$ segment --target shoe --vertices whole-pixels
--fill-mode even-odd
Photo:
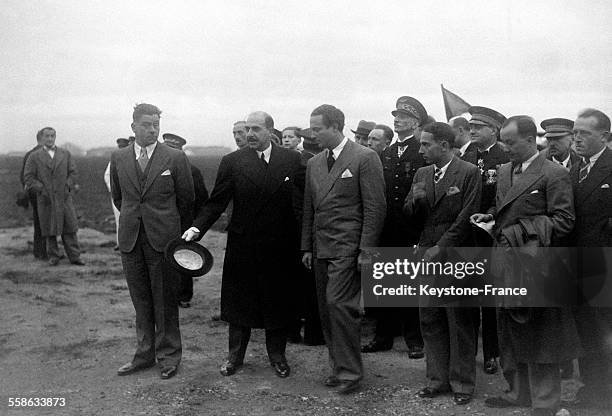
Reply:
[[[498,408],[519,407],[530,407],[532,403],[521,403],[515,402],[500,396],[492,397],[486,398],[484,402],[485,406],[493,408]]]
[[[85,264],[82,260],[78,259],[79,260],[71,261],[71,264],[79,266],[84,266]]]
[[[411,359],[420,359],[424,357],[424,353],[423,348],[422,346],[411,346],[409,347],[408,348],[408,357]]]
[[[492,358],[485,360],[483,366],[484,372],[487,374],[493,374],[497,373],[498,370],[498,366],[495,358]]]
[[[393,345],[393,343],[377,341],[378,340],[374,340],[371,342],[361,347],[361,352],[364,353],[372,353],[380,351],[386,351],[391,349]]]
[[[438,396],[447,392],[448,391],[436,389],[428,386],[429,387],[425,387],[418,392],[417,396],[421,398],[433,398]]]
[[[336,387],[340,385],[342,383],[341,382],[336,376],[332,375],[331,375],[325,379],[324,384],[327,387]]]
[[[137,365],[135,365],[131,362],[120,367],[117,371],[117,375],[121,376],[125,376],[139,371],[147,369],[155,365],[155,362],[148,363]]]
[[[281,378],[285,378],[289,376],[290,372],[290,368],[286,362],[277,362],[272,364],[273,367],[277,376]]]
[[[231,361],[227,361],[221,366],[220,373],[225,376],[230,376],[234,374],[235,374],[238,369],[242,364],[232,363]]]
[[[188,301],[179,301],[178,304],[179,307],[184,308],[190,308],[191,306],[190,302]]]
[[[453,398],[455,404],[458,405],[465,405],[472,401],[472,395],[467,393],[454,393]]]
[[[356,391],[360,388],[360,380],[349,380],[341,381],[339,380],[340,382],[336,391],[337,394],[344,395],[352,393]]]
[[[169,366],[161,369],[160,374],[160,378],[163,379],[169,379],[176,375],[178,367],[176,366]]]

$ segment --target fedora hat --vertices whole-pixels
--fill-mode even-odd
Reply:
[[[357,134],[367,136],[374,128],[376,124],[375,122],[372,122],[364,120],[360,120],[358,124],[357,130],[350,130],[355,134]]]
[[[180,238],[176,238],[168,243],[164,250],[164,255],[167,262],[176,270],[185,275],[194,277],[204,275],[209,272],[213,265],[213,257],[209,250],[203,246],[195,242],[188,242]]]

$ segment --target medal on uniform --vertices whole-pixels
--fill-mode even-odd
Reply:
[[[497,171],[494,169],[490,169],[486,171],[485,182],[485,184],[492,185],[490,184],[495,184],[496,182]]]

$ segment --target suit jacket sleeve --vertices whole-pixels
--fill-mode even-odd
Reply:
[[[405,214],[408,216],[418,217],[418,219],[415,218],[416,221],[424,221],[423,216],[426,214],[428,205],[427,198],[423,198],[413,202],[412,187],[411,188],[405,199],[403,209]],[[413,180],[412,185],[413,185],[422,181],[422,177],[424,176],[425,168],[419,168],[415,174]]]
[[[122,196],[121,188],[118,175],[117,168],[117,161],[116,154],[113,153],[111,156],[110,169],[110,185],[111,195],[113,202],[115,206],[119,211],[121,210]]]
[[[195,216],[209,197],[207,189],[205,185],[203,177],[199,169],[192,170],[192,174],[194,186],[195,197],[194,208],[194,214]]]
[[[24,170],[24,181],[26,190],[32,189],[34,192],[39,193],[43,192],[44,186],[42,182],[38,178],[38,165],[35,160],[36,158],[34,154],[27,157]]]
[[[453,246],[459,246],[465,240],[465,236],[471,232],[471,226],[469,221],[470,215],[479,212],[482,193],[482,181],[479,173],[479,169],[474,166],[470,165],[471,170],[466,174],[461,191],[465,194],[462,203],[462,208],[456,220],[438,240],[437,245],[442,247]]]
[[[312,191],[309,177],[310,178],[312,168],[312,164],[309,160],[306,170],[303,203],[302,232],[301,247],[302,251],[313,251],[312,231],[314,214],[312,202]]]
[[[185,154],[181,152],[176,157],[176,175],[174,179],[174,183],[177,208],[180,216],[181,228],[187,227],[191,222],[193,217],[194,187],[190,164]]]
[[[373,152],[367,152],[360,164],[360,189],[362,197],[363,211],[363,221],[360,244],[360,249],[377,246],[380,233],[381,233],[386,214],[386,209],[385,186],[382,164],[377,153]]]
[[[298,225],[301,227],[303,215],[303,202],[305,186],[305,180],[307,159],[305,161],[301,155],[295,171],[294,178],[293,203],[293,208]]]
[[[546,188],[547,204],[547,213],[553,223],[553,239],[556,240],[563,238],[569,235],[573,228],[575,220],[574,201],[570,177],[567,171],[563,171],[555,172],[554,175],[548,175]]]
[[[200,234],[199,239],[203,236],[225,210],[230,201],[233,197],[234,191],[234,184],[232,170],[232,164],[226,155],[222,159],[218,169],[215,185],[211,194],[198,213],[192,225],[200,230]]]

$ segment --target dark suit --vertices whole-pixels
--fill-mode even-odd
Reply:
[[[434,180],[434,164],[417,170],[413,183],[425,183],[426,197],[412,202],[412,194],[409,193],[405,206],[406,214],[411,215],[413,219],[423,221],[423,229],[419,241],[420,247],[459,247],[470,244],[470,216],[478,211],[481,199],[481,182],[478,168],[454,156],[442,179],[435,185]],[[475,384],[475,308],[449,307],[421,307],[420,312],[421,331],[424,339],[427,370],[428,386],[436,390],[444,391],[450,389],[455,393],[473,394]]]
[[[497,171],[498,167],[503,164],[509,162],[508,157],[497,142],[485,153],[479,152],[476,145],[472,142],[468,147],[461,158],[479,167],[480,172],[482,179],[482,187],[481,212],[486,212],[495,204],[496,186],[496,173],[494,176],[492,171]],[[477,338],[480,324],[480,312],[482,315],[482,339],[483,359],[486,361],[499,356],[499,350],[497,333],[496,314],[495,308],[489,307],[484,307],[477,313],[478,319],[476,326],[476,336]],[[479,227],[473,227],[472,232],[475,247],[488,247],[492,246],[492,241],[489,235],[485,233]]]
[[[33,253],[36,258],[47,259],[46,241],[42,236],[41,232],[37,201],[36,192],[27,192],[28,198],[32,207],[34,231],[33,242]],[[25,187],[25,182],[24,175],[26,163],[31,153],[41,148],[41,145],[37,145],[25,154],[20,175],[20,181],[23,189]]]
[[[163,251],[168,242],[181,236],[181,220],[184,224],[190,215],[194,198],[193,183],[188,160],[182,151],[157,143],[143,173],[137,161],[133,144],[112,153],[110,170],[112,198],[120,213],[118,238],[124,272],[136,314],[136,327],[138,346],[132,363],[137,366],[153,363],[156,359],[161,367],[176,366],[180,361],[182,352],[176,295],[179,280],[179,276],[164,259]]]
[[[587,177],[579,184],[579,172],[584,162],[575,163],[570,172],[573,189],[576,214],[576,224],[571,240],[573,245],[578,247],[579,273],[582,293],[596,292],[596,289],[605,283],[606,276],[605,263],[599,252],[593,247],[612,247],[612,150],[606,148],[591,168]],[[599,400],[606,397],[606,386],[610,381],[609,371],[612,365],[608,348],[605,340],[612,332],[612,308],[597,308],[584,304],[575,308],[576,324],[585,354],[579,359],[580,373],[585,386],[583,394]],[[582,246],[590,249],[581,250]],[[588,298],[578,300],[588,301]]]
[[[313,258],[323,333],[329,350],[332,374],[342,381],[360,380],[364,374],[360,352],[360,316],[359,312],[360,284],[357,262],[360,250],[377,245],[382,228],[386,209],[383,172],[379,156],[372,150],[348,140],[331,170],[327,170],[327,151],[322,152],[310,159],[307,167],[304,200],[301,250],[313,253]]]
[[[570,155],[570,159],[567,166],[566,170],[570,170],[575,166],[581,161],[581,157],[577,155],[575,151],[572,149],[569,150]],[[547,159],[552,161],[556,163],[552,158],[552,155],[550,155],[548,149],[544,151]]]
[[[399,155],[397,142],[386,148],[381,155],[386,191],[387,213],[379,245],[383,247],[411,247],[417,243],[421,230],[421,224],[413,221],[403,213],[403,204],[412,184],[413,178],[417,170],[425,165],[425,161],[419,152],[420,144],[415,137],[408,139],[401,157]],[[408,347],[423,347],[423,341],[420,331],[419,315],[418,308],[372,308],[372,312],[376,319],[375,341],[382,343],[393,343],[393,338],[398,329],[400,329]]]
[[[559,363],[577,357],[579,349],[575,325],[568,308],[547,308],[536,308],[532,317],[526,322],[517,319],[514,311],[502,308],[498,309],[498,327],[502,369],[510,388],[508,398],[513,401],[536,408],[556,409],[559,405],[560,395]],[[516,226],[521,221],[545,216],[552,230],[551,244],[556,245],[568,235],[574,224],[573,196],[568,173],[564,168],[546,159],[544,155],[538,155],[522,174],[516,176],[510,163],[502,165],[498,171],[496,205],[488,210],[495,218],[494,233],[498,242],[505,229]],[[520,286],[520,282],[514,282],[511,286]]]
[[[191,223],[209,196],[200,170],[192,164],[190,164],[192,178],[193,180],[195,198],[191,215],[190,216],[191,219],[186,222],[181,224],[181,231],[184,232],[190,227]],[[177,296],[178,301],[188,302],[193,298],[193,277],[185,274],[181,274],[180,287]]]
[[[268,165],[258,158],[256,151],[248,147],[233,152],[223,157],[219,167],[214,188],[210,197],[203,206],[193,224],[203,235],[225,210],[229,202],[233,200],[233,209],[228,229],[227,245],[223,269],[221,297],[221,319],[230,323],[229,334],[229,361],[238,364],[242,363],[252,328],[265,328],[267,350],[271,363],[285,361],[286,328],[294,316],[295,286],[293,280],[297,273],[296,253],[299,242],[297,234],[297,223],[294,205],[295,180],[302,168],[299,153],[273,144]]]
[[[66,254],[71,262],[80,261],[80,250],[77,237],[78,223],[73,197],[76,173],[76,167],[71,155],[67,150],[56,147],[53,159],[43,146],[37,150],[33,151],[27,159],[24,170],[24,180],[27,191],[36,193],[37,207],[40,223],[42,237],[46,237],[48,258],[55,259],[60,257],[56,236],[61,235]]]

